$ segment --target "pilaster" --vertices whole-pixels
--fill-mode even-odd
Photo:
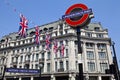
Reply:
[[[72,71],[76,70],[76,64],[75,51],[75,46],[74,48],[75,44],[74,46],[74,40],[70,40],[68,43],[69,48],[68,46],[69,51],[68,49],[69,55],[69,70]]]

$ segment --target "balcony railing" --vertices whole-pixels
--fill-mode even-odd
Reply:
[[[30,62],[30,60],[25,60],[25,64],[29,64]]]
[[[60,68],[59,70],[58,68],[58,72],[63,72],[64,70],[64,68]]]
[[[39,59],[40,64],[42,62],[44,62],[44,58],[43,58]]]
[[[17,61],[13,62],[12,61],[11,65],[17,65]]]

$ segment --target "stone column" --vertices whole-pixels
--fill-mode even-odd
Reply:
[[[69,80],[76,80],[76,77],[75,79],[76,75],[74,74],[69,74]]]
[[[54,58],[55,54],[53,50],[54,45],[52,43],[52,48],[50,52],[51,52],[51,72],[53,73],[55,70],[55,65],[54,67],[55,63]]]
[[[31,76],[31,80],[34,80],[33,77],[34,76]]]
[[[21,76],[20,78],[19,76],[19,80],[22,80]]]
[[[111,77],[110,75],[110,80],[115,80],[114,75],[112,75]]]
[[[102,80],[102,77],[100,76],[98,76],[98,80]]]
[[[89,80],[89,77],[88,72],[85,77],[85,80]]]
[[[48,51],[44,52],[44,63],[43,72],[47,72],[47,65],[46,61],[47,57],[47,52]]]
[[[70,40],[68,43],[69,49],[68,47],[69,59],[69,70],[71,71],[75,71],[76,69],[76,62],[75,53],[75,49],[74,40]]]
[[[51,75],[51,80],[56,80],[54,75]]]
[[[96,69],[97,72],[100,72],[100,68],[99,59],[99,55],[97,54],[98,52],[97,43],[95,43],[94,51],[95,57]]]
[[[82,51],[83,49],[82,55],[83,67],[83,72],[87,72],[88,71],[87,60],[86,47],[85,43],[86,44],[87,43],[83,42]]]
[[[113,62],[111,51],[110,46],[110,44],[106,44],[107,54],[108,61],[109,63],[107,64],[112,64]]]

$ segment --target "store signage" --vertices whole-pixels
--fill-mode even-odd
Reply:
[[[27,69],[15,68],[6,68],[6,72],[19,73],[29,73],[36,74],[40,73],[40,70],[36,69]]]
[[[66,14],[62,16],[62,19],[66,21],[67,24],[73,27],[76,27],[84,25],[90,20],[89,15],[92,14],[92,9],[88,9],[88,7],[86,5],[82,4],[76,4],[72,5],[71,7],[69,7],[65,13]],[[77,17],[78,17],[80,18],[77,19],[73,19]],[[76,8],[76,12],[75,10]]]
[[[82,10],[78,12],[69,14],[68,15],[64,15],[63,14],[62,19],[71,18],[72,18],[84,15],[85,14],[91,14],[92,13],[92,9],[87,9],[89,10]]]

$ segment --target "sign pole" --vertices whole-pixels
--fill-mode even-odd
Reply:
[[[82,59],[82,53],[81,40],[80,42],[81,38],[81,31],[80,30],[81,28],[86,26],[90,22],[91,18],[94,18],[94,16],[92,12],[92,9],[89,9],[86,5],[79,3],[81,4],[75,4],[69,7],[65,13],[66,14],[62,16],[62,19],[65,20],[66,23],[72,27],[76,29],[78,44],[78,59],[79,73],[79,80],[84,80],[83,71],[83,67],[82,62],[83,64]]]
[[[5,73],[6,69],[6,65],[4,65],[3,75],[2,76],[2,80],[4,80]]]
[[[41,75],[41,69],[40,67],[39,79],[42,80]]]
[[[115,75],[114,73],[116,80],[120,80],[120,74],[118,66],[116,54],[114,45],[116,44],[113,42],[112,45],[114,57],[113,56],[113,61],[115,69]]]
[[[83,73],[83,68],[82,61],[82,56],[81,58],[82,54],[81,39],[81,34],[80,27],[77,27],[76,30],[77,30],[77,34],[78,46],[78,62],[79,74],[79,80],[84,80]]]

